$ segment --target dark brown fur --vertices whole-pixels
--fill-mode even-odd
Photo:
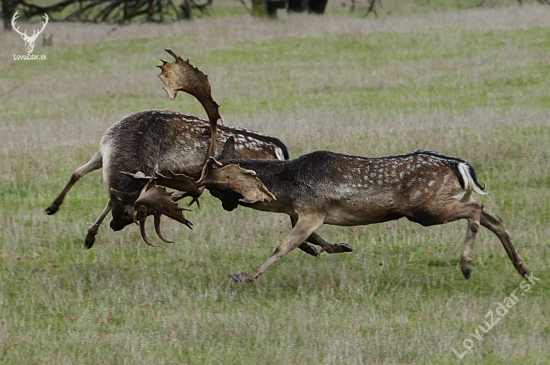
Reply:
[[[408,154],[370,158],[341,154],[325,151],[316,151],[289,161],[229,160],[225,164],[238,164],[241,168],[254,171],[276,199],[247,203],[239,201],[239,195],[232,191],[225,191],[214,183],[207,187],[217,197],[222,200],[224,207],[234,208],[238,204],[260,210],[289,214],[295,226],[290,233],[265,262],[252,271],[233,275],[234,280],[247,281],[255,279],[277,260],[288,253],[323,224],[346,226],[365,225],[383,222],[404,217],[425,226],[437,225],[460,219],[468,219],[468,231],[461,255],[460,267],[467,279],[470,273],[471,254],[475,237],[480,225],[485,226],[498,236],[517,270],[523,275],[527,275],[526,266],[513,247],[509,237],[499,217],[484,209],[483,204],[472,198],[472,192],[484,194],[484,188],[477,181],[474,169],[465,160],[429,151],[418,151]],[[346,249],[320,241],[316,243],[329,252]]]
[[[70,188],[85,174],[103,167],[104,184],[109,195],[109,202],[100,216],[91,227],[86,238],[86,247],[90,248],[94,242],[98,227],[107,214],[112,210],[112,219],[110,225],[113,230],[120,230],[134,222],[133,205],[143,187],[147,184],[148,180],[136,178],[130,175],[140,172],[145,176],[155,176],[155,171],[165,175],[169,172],[177,174],[184,174],[194,179],[199,179],[210,142],[210,128],[208,122],[196,117],[168,110],[147,110],[131,114],[109,128],[101,140],[100,149],[89,162],[75,170],[65,188],[46,210],[49,215],[56,213]],[[234,158],[275,159],[288,159],[287,147],[278,139],[248,130],[220,125],[218,127],[217,151],[222,151],[225,141],[232,136],[235,141]],[[180,190],[182,182],[176,178],[162,180],[162,185]]]

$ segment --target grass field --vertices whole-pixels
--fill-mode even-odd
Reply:
[[[281,11],[277,21],[259,21],[237,14],[162,25],[135,24],[124,27],[52,23],[44,31],[55,36],[53,47],[42,47],[39,41],[33,53],[47,55],[47,61],[13,61],[13,54],[25,54],[22,39],[13,32],[0,32],[0,225],[0,364],[500,364],[505,363],[548,364],[550,336],[550,244],[550,24],[550,9],[531,2],[519,9],[514,2],[497,8],[461,9],[457,2],[415,1],[403,8],[388,0],[379,19],[344,13],[333,3],[327,16],[288,15]],[[152,248],[143,243],[136,225],[115,233],[104,223],[92,250],[82,247],[86,230],[103,208],[107,197],[98,172],[79,180],[56,215],[48,217],[43,210],[60,191],[74,169],[92,157],[106,128],[130,112],[153,108],[166,108],[204,116],[200,104],[185,94],[170,102],[157,79],[159,59],[169,57],[162,49],[171,48],[207,73],[227,124],[250,128],[281,138],[294,157],[317,148],[371,156],[430,149],[470,160],[490,193],[482,198],[487,208],[501,216],[517,250],[538,280],[528,293],[495,235],[481,229],[476,242],[471,279],[465,281],[457,265],[466,227],[465,221],[427,228],[403,220],[365,227],[322,227],[318,232],[333,242],[348,242],[356,252],[313,258],[297,250],[284,258],[253,283],[241,286],[228,281],[227,273],[247,270],[264,260],[291,228],[287,217],[240,208],[226,213],[217,200],[205,194],[201,207],[186,214],[196,225],[192,231],[166,219],[163,233],[177,242]],[[474,339],[476,328],[513,292],[520,299],[481,340]],[[451,349],[463,354],[470,338],[473,348],[460,360]]]

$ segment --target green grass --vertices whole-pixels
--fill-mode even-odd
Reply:
[[[467,28],[460,25],[476,12],[460,15],[447,26],[402,28],[400,22],[410,18],[380,19],[382,29],[361,25],[354,16],[292,17],[268,23],[246,23],[248,18],[231,16],[222,24],[215,18],[167,27],[146,25],[107,37],[108,28],[53,28],[59,43],[35,52],[48,54],[48,62],[0,61],[0,134],[4,136],[0,157],[0,364],[257,364],[450,364],[547,363],[549,332],[549,293],[550,159],[548,27],[516,22]],[[522,283],[497,238],[485,229],[479,232],[473,257],[473,276],[465,281],[457,265],[466,225],[463,221],[427,229],[404,220],[366,227],[322,227],[318,232],[332,242],[348,242],[356,252],[312,258],[296,250],[278,262],[253,284],[237,285],[228,280],[227,273],[247,270],[261,262],[290,230],[288,217],[240,208],[233,212],[223,212],[218,201],[204,194],[201,207],[185,214],[195,223],[193,231],[166,219],[162,231],[177,242],[154,249],[144,244],[135,225],[114,233],[105,222],[91,251],[83,248],[85,232],[107,201],[99,172],[90,173],[75,185],[58,213],[51,217],[42,212],[63,187],[73,170],[95,153],[102,131],[128,112],[150,108],[167,108],[203,115],[200,104],[183,94],[173,103],[162,92],[155,67],[169,46],[208,73],[214,95],[228,124],[250,127],[282,138],[294,156],[318,148],[365,155],[391,154],[426,148],[466,158],[475,166],[479,180],[487,184],[489,194],[481,198],[487,208],[501,216],[517,250],[540,280],[481,341],[474,340],[474,351],[459,361],[450,348],[463,352],[462,342],[485,321],[485,315]],[[431,11],[454,10],[460,3],[433,1]],[[498,20],[499,10],[482,9],[481,14]],[[539,8],[527,9],[527,15],[535,18]],[[0,37],[11,48],[10,33]],[[75,40],[82,31],[90,32],[81,41]],[[252,24],[261,31],[251,37]],[[415,7],[413,15],[428,12]],[[147,232],[154,235],[151,221]]]
[[[224,95],[219,99],[225,113],[237,114],[243,110],[252,113],[326,107],[335,110],[341,109],[350,118],[367,107],[374,115],[384,116],[399,113],[428,113],[451,110],[461,113],[477,108],[489,108],[505,112],[517,104],[544,110],[550,106],[549,87],[546,81],[550,76],[550,66],[541,56],[550,49],[547,27],[535,27],[530,29],[461,31],[452,29],[400,33],[382,32],[375,35],[349,34],[326,36],[286,37],[267,41],[241,43],[197,55],[193,62],[206,66],[214,76],[219,68],[239,75],[236,86],[242,91],[233,95]],[[21,78],[38,77],[46,71],[62,73],[62,82],[69,82],[75,75],[71,70],[78,70],[80,75],[84,62],[85,76],[91,77],[98,72],[109,72],[120,49],[124,47],[131,51],[161,49],[166,41],[160,38],[127,40],[97,43],[50,52],[48,56],[53,64],[43,62],[29,67],[24,63],[13,63],[0,74],[2,78],[17,80]],[[98,90],[97,95],[87,100],[93,110],[116,107],[128,111],[140,109],[159,93],[156,88],[154,92]],[[53,108],[51,104],[64,104],[65,100],[52,101],[45,99],[30,103],[22,100],[0,113],[1,118],[17,119],[35,116],[54,117],[62,108]],[[147,70],[157,61],[152,57],[140,57],[134,60],[125,60],[125,66],[135,70]],[[166,99],[155,100],[154,107],[167,108],[172,104]],[[431,67],[434,71],[417,74],[414,67]],[[517,64],[511,65],[508,56],[518,60]],[[195,102],[187,98],[186,110]],[[178,39],[172,38],[168,43],[177,43]],[[192,112],[199,113],[198,105]]]

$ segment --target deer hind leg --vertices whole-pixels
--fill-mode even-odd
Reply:
[[[111,200],[109,200],[103,211],[93,224],[92,224],[88,230],[85,240],[85,248],[90,249],[93,245],[95,241],[95,237],[97,234],[99,227],[109,212],[111,211],[112,207]]]
[[[305,214],[299,214],[296,223],[289,234],[285,238],[277,247],[268,259],[258,266],[253,270],[249,272],[244,272],[237,274],[230,274],[230,276],[234,281],[241,282],[249,282],[254,280],[269,268],[274,263],[297,247],[305,240],[318,228],[324,223],[325,214],[319,213],[307,213]]]
[[[471,271],[472,251],[473,253],[474,242],[480,227],[480,219],[483,206],[480,202],[473,201],[460,206],[459,211],[459,218],[466,218],[468,221],[468,227],[465,240],[462,248],[459,266],[465,278],[469,279]]]
[[[58,210],[64,199],[67,193],[78,180],[83,176],[90,172],[98,169],[102,167],[102,157],[99,150],[87,163],[81,166],[74,171],[69,181],[61,192],[54,200],[44,211],[49,215],[55,214]]]
[[[517,253],[511,242],[509,234],[503,225],[501,219],[496,215],[486,210],[482,210],[481,219],[480,221],[482,225],[492,231],[500,240],[509,257],[519,274],[528,279],[529,273],[527,268],[523,260]]]
[[[459,267],[467,280],[471,272],[471,258],[475,239],[479,230],[481,214],[483,210],[483,203],[471,200],[466,202],[455,201],[449,204],[429,206],[411,215],[406,214],[407,218],[426,226],[442,224],[461,219],[468,219],[468,227],[465,240],[461,251]]]
[[[303,242],[297,247],[307,253],[313,256],[319,256],[323,251],[330,254],[335,253],[352,252],[353,250],[351,246],[346,243],[331,243],[324,240],[321,236],[314,232]],[[297,219],[296,217],[291,217],[292,228],[296,223]],[[320,251],[314,246],[312,244],[319,246],[323,249]]]

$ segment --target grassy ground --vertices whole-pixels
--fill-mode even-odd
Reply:
[[[347,16],[282,16],[276,21],[262,22],[239,16],[164,25],[132,25],[121,28],[99,25],[49,24],[46,33],[54,33],[54,47],[36,46],[34,54],[47,54],[47,61],[13,61],[12,54],[24,54],[23,41],[13,33],[0,33],[3,54],[0,59],[0,266],[0,363],[5,364],[220,364],[404,364],[496,364],[505,363],[546,364],[550,337],[549,310],[550,134],[550,48],[548,19],[550,10],[539,6],[486,8],[438,13],[419,10],[412,16],[386,16],[378,20]],[[255,129],[282,138],[294,156],[317,148],[366,155],[394,154],[424,148],[466,158],[476,167],[479,179],[488,185],[489,194],[482,199],[488,209],[502,216],[518,251],[539,280],[527,293],[496,237],[484,229],[477,237],[472,278],[464,281],[457,264],[465,230],[463,221],[429,229],[402,220],[368,227],[323,227],[318,232],[335,242],[346,241],[356,249],[354,253],[313,258],[293,251],[253,284],[236,286],[227,279],[227,273],[251,268],[265,258],[291,228],[287,217],[239,208],[231,213],[223,211],[217,200],[205,195],[202,209],[187,214],[196,223],[193,230],[165,221],[165,234],[177,241],[154,249],[142,243],[136,226],[114,233],[103,225],[93,250],[82,248],[86,229],[104,207],[106,197],[99,172],[84,177],[69,194],[59,213],[49,218],[43,211],[77,167],[92,156],[105,129],[131,111],[152,108],[167,108],[203,115],[200,104],[183,94],[173,103],[165,95],[155,67],[165,48],[172,48],[208,73],[226,123]],[[480,341],[472,337],[478,326],[515,290],[519,300]],[[473,349],[460,360],[451,349],[464,353],[463,340],[471,338]]]

